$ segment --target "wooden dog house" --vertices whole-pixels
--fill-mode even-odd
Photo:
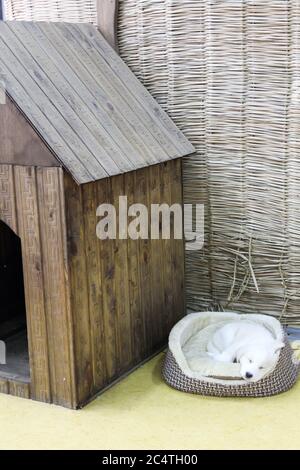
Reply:
[[[93,26],[48,23],[0,22],[1,77],[6,89],[6,100],[0,108],[0,339],[5,338],[7,346],[7,365],[0,365],[0,388],[2,392],[75,408],[81,406],[106,387],[163,347],[172,326],[184,314],[184,252],[182,240],[99,240],[96,236],[96,208],[103,202],[117,203],[119,195],[127,195],[129,203],[182,203],[181,163],[179,158],[194,151],[193,147]]]

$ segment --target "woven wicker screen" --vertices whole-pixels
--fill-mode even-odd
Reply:
[[[59,21],[96,23],[96,0],[3,0],[5,13],[5,17],[7,20],[44,21]]]
[[[300,324],[300,108],[300,0],[120,0],[119,25],[119,43],[121,55],[197,148],[197,154],[184,160],[184,180],[185,202],[205,203],[205,244],[203,250],[187,252],[187,306],[192,309],[220,308],[273,314],[290,323]],[[9,17],[33,19],[38,14],[37,3],[44,6],[39,8],[44,19],[81,19],[90,15],[90,21],[95,22],[94,2],[22,1],[5,0]]]
[[[206,208],[205,245],[203,251],[187,253],[187,306],[195,310],[216,307],[253,312],[274,314],[291,323],[300,323],[300,85],[300,1],[286,0],[196,0],[122,0],[120,15],[120,51],[124,58],[198,149],[198,153],[184,161],[185,202],[204,203]]]

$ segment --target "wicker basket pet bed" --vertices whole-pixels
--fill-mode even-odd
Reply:
[[[238,314],[234,312],[200,312],[189,314],[173,327],[169,339],[169,348],[166,355],[163,367],[163,377],[169,385],[181,391],[204,395],[219,396],[237,396],[258,397],[275,395],[291,388],[296,381],[300,370],[300,364],[295,357],[282,327],[278,320],[270,316]],[[267,371],[264,377],[256,382],[247,382],[241,378],[239,371],[241,365],[234,363],[223,363],[215,361],[209,357],[206,351],[206,346],[211,336],[215,330],[229,321],[236,320],[242,321],[249,320],[262,324],[271,331],[274,337],[285,342],[285,346],[281,351],[277,363],[271,370]]]

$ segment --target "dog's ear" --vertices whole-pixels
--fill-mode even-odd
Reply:
[[[275,341],[275,354],[279,352],[285,345],[284,342],[280,341]]]

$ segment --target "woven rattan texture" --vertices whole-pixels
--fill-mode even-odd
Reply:
[[[120,6],[119,38],[121,54],[196,147],[198,153],[184,161],[184,182],[185,202],[205,203],[205,243],[203,251],[187,252],[187,295],[188,307],[197,310],[213,307],[271,314],[294,323],[300,323],[299,297],[300,265],[300,184],[299,145],[300,132],[299,91],[300,79],[300,2],[291,0],[198,1],[184,0],[122,0]]]
[[[73,22],[96,23],[96,0],[4,0],[3,2],[5,10],[5,18],[8,20],[43,21],[58,21]]]

